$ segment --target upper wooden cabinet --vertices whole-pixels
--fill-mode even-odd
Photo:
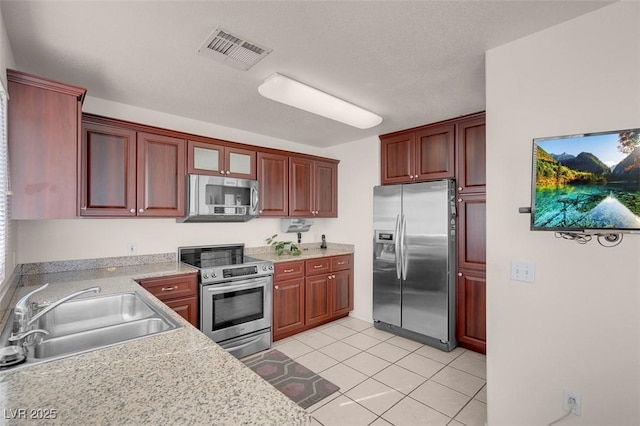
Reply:
[[[7,70],[9,100],[8,105],[8,148],[12,195],[10,219],[64,219],[77,217],[77,167],[82,103],[86,92],[84,88],[69,85],[12,70]]]
[[[457,178],[458,192],[463,194],[470,193],[481,193],[486,191],[486,133],[485,114],[473,118],[459,122],[457,125],[456,140],[457,150]]]
[[[256,151],[237,147],[225,144],[221,141],[212,140],[211,142],[204,142],[188,140],[188,164],[187,169],[189,174],[200,174],[231,177],[249,179],[256,179]]]
[[[80,215],[109,217],[116,216],[181,217],[185,215],[185,141],[174,137],[138,131],[120,122],[100,119],[95,121],[88,117],[83,120],[80,171]]]
[[[289,206],[289,157],[285,155],[262,152],[258,152],[257,157],[257,179],[259,182],[259,189],[260,195],[259,202],[260,208],[259,210],[260,216],[265,216],[284,217],[288,216]]]
[[[381,144],[381,178],[382,184],[408,183],[419,181],[453,178],[455,174],[455,124],[450,123],[425,126],[420,128],[387,135],[380,136]]]
[[[289,216],[294,217],[337,217],[337,162],[329,162],[307,159],[307,158],[291,156],[289,160]]]

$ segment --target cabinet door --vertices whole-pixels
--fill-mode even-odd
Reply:
[[[138,133],[137,148],[137,215],[142,216],[171,217],[183,217],[185,213],[185,187],[186,183],[185,162],[185,141],[177,138],[147,133]]]
[[[213,175],[217,176],[224,175],[225,171],[224,164],[224,146],[211,143],[199,142],[189,140],[187,143],[187,170],[189,174],[194,174]]]
[[[329,282],[331,299],[331,317],[339,317],[347,315],[353,308],[353,270],[342,270],[333,273],[332,278]]]
[[[468,349],[482,353],[486,353],[486,280],[484,272],[467,270],[461,270],[458,272],[457,285],[456,312],[457,317],[456,322],[456,336],[460,345]]]
[[[415,138],[415,173],[417,176],[416,180],[422,181],[427,180],[451,178],[455,178],[455,157],[454,146],[455,124],[447,124],[445,125],[439,125],[429,126],[417,132]]]
[[[413,181],[414,169],[414,133],[407,132],[402,134],[385,137],[380,137],[381,145],[381,184],[405,183]]]
[[[457,244],[458,253],[457,258],[457,267],[460,268],[484,271],[486,268],[486,198],[484,194],[472,194],[470,195],[462,196],[458,198],[458,221]]]
[[[258,175],[260,199],[260,216],[266,216],[285,217],[288,215],[289,203],[289,171],[288,156],[268,153],[258,152],[257,159],[258,164],[257,168]]]
[[[188,173],[221,176],[225,176],[248,179],[256,179],[256,152],[252,150],[239,148],[225,145],[222,141],[202,142],[188,140],[187,167]]]
[[[135,216],[136,212],[136,131],[121,127],[107,126],[84,121],[82,128],[81,161],[81,173],[80,216]]]
[[[303,158],[293,157],[289,157],[289,216],[296,217],[313,217],[313,191],[312,189],[314,161]]]
[[[462,194],[482,192],[486,191],[486,133],[485,116],[483,116],[460,122],[457,128],[457,156],[458,160],[457,169],[457,174],[458,192]]]
[[[305,328],[305,278],[300,278],[285,281],[278,281],[274,283],[273,300],[273,341],[278,340],[294,334]]]
[[[198,328],[199,326],[198,309],[198,298],[196,296],[192,297],[179,299],[173,299],[165,302],[166,305],[172,309],[195,327]]]
[[[316,161],[314,165],[314,216],[317,217],[337,217],[337,193],[338,189],[337,180],[337,164],[326,162]]]
[[[7,88],[10,99],[8,103],[7,120],[10,188],[13,192],[10,205],[10,219],[67,219],[76,217],[78,208],[78,147],[80,132],[81,100],[87,90],[77,87],[71,86],[12,70],[7,70]]]
[[[330,308],[329,281],[329,275],[324,274],[306,278],[305,293],[306,302],[305,307],[305,318],[306,326],[311,326],[326,322],[330,319],[331,315]]]
[[[225,162],[226,166],[225,171],[225,175],[227,176],[245,179],[256,179],[256,151],[255,151],[233,147],[225,147]]]

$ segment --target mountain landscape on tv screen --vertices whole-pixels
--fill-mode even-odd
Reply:
[[[614,165],[607,165],[602,159],[590,152],[581,150],[580,138],[576,138],[575,143],[577,150],[575,154],[562,151],[559,153],[549,152],[555,149],[554,143],[561,145],[555,139],[538,142],[536,146],[535,194],[534,227],[538,228],[567,229],[640,229],[640,131],[627,131],[612,135],[613,148],[626,155],[623,160]]]

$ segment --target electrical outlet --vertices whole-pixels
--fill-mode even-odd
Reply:
[[[136,255],[137,253],[137,243],[135,242],[129,242],[127,246],[127,253],[129,256]]]
[[[581,398],[580,394],[574,391],[563,389],[563,409],[568,412],[572,412],[572,413],[577,415],[581,415],[582,405]],[[571,402],[572,398],[575,403],[572,411]]]
[[[535,265],[533,262],[519,261],[511,261],[511,280],[521,281],[534,283],[535,275]]]

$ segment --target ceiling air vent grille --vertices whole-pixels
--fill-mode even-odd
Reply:
[[[238,69],[247,70],[271,52],[272,50],[258,45],[230,32],[221,28],[216,28],[207,38],[198,50],[198,53]]]

